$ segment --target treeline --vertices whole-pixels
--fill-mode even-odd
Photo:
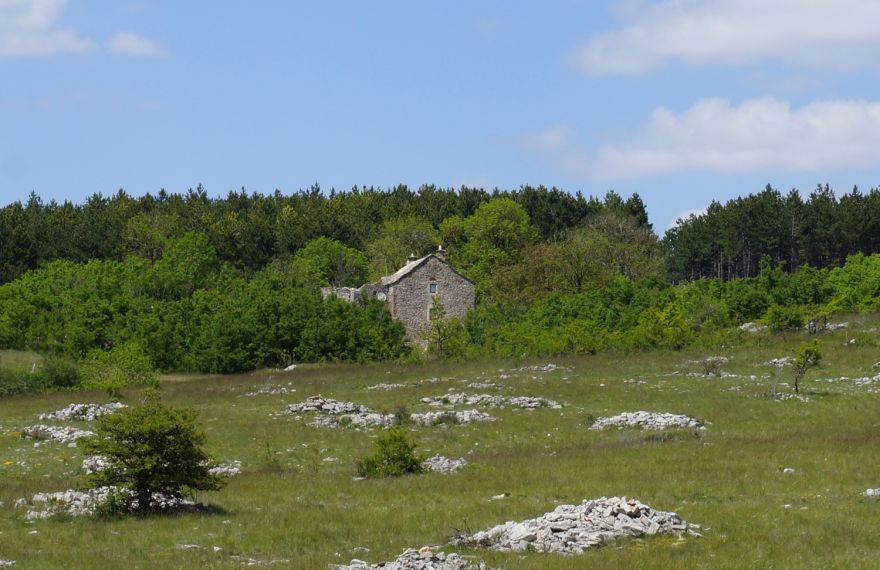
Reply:
[[[92,195],[83,204],[44,202],[34,193],[25,203],[16,202],[0,209],[0,283],[7,282],[58,259],[80,262],[95,260],[123,261],[130,254],[153,261],[160,259],[168,242],[191,232],[204,234],[222,262],[226,262],[243,274],[252,274],[273,260],[291,255],[319,236],[329,238],[362,252],[376,239],[384,222],[405,218],[418,218],[436,229],[449,217],[469,218],[479,206],[495,198],[508,198],[522,206],[542,238],[549,239],[566,229],[576,227],[601,212],[609,209],[624,212],[648,227],[646,208],[637,194],[625,200],[611,192],[603,200],[550,188],[525,186],[515,191],[491,191],[463,187],[457,190],[426,185],[414,191],[404,186],[383,190],[370,187],[326,194],[316,185],[309,189],[286,195],[278,191],[272,194],[230,192],[225,198],[211,198],[202,186],[182,194],[164,192],[134,198],[121,190],[113,196]]]
[[[676,280],[716,277],[726,279],[757,276],[761,259],[768,255],[774,265],[783,265],[790,272],[803,265],[823,268],[841,266],[849,256],[858,253],[870,254],[880,252],[880,190],[872,189],[865,195],[856,188],[838,198],[828,185],[818,187],[805,199],[795,190],[783,195],[768,185],[763,192],[732,200],[723,205],[713,201],[704,213],[684,220],[667,232],[665,240],[671,277]]]

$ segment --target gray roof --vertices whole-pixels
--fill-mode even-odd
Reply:
[[[473,282],[456,271],[442,258],[433,253],[409,262],[393,274],[389,276],[385,276],[381,278],[380,283],[384,286],[392,285],[425,263],[429,259],[433,257],[439,260],[450,268],[454,272],[469,282],[473,283]]]

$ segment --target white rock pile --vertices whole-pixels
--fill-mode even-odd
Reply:
[[[290,388],[273,384],[263,384],[256,388],[245,394],[245,396],[250,397],[266,395],[276,395],[287,394],[296,392],[296,388]]]
[[[217,475],[223,477],[230,477],[240,475],[242,471],[241,468],[241,461],[237,460],[234,460],[229,462],[221,463],[209,469],[208,472],[213,475]]]
[[[418,550],[408,549],[392,561],[371,564],[355,558],[347,565],[331,565],[331,567],[340,570],[476,570],[483,570],[487,567],[483,562],[466,560],[455,553],[446,554],[442,552],[435,552],[429,547],[424,547]]]
[[[459,425],[468,424],[476,422],[483,422],[494,421],[496,418],[487,413],[478,410],[472,409],[470,410],[435,412],[415,413],[410,416],[412,422],[417,425],[424,426],[446,425],[447,424]]]
[[[317,417],[309,424],[315,427],[333,427],[346,426],[363,427],[390,426],[394,420],[394,416],[389,414],[381,414],[365,406],[353,402],[343,401],[323,397],[319,394],[308,398],[302,402],[288,405],[286,409],[282,414],[299,417],[306,413],[316,413]]]
[[[762,363],[765,366],[775,366],[779,367],[784,366],[791,366],[794,358],[786,356],[769,360]]]
[[[432,406],[481,405],[492,407],[499,407],[512,406],[525,409],[535,409],[544,407],[558,409],[562,407],[558,402],[542,397],[521,396],[509,397],[487,394],[468,394],[457,392],[450,392],[441,396],[428,397],[422,398],[421,402]]]
[[[92,431],[78,429],[70,426],[53,426],[41,424],[26,427],[22,432],[22,436],[35,439],[63,443],[67,443],[74,447],[76,440],[94,435]]]
[[[115,413],[128,406],[120,402],[112,402],[110,403],[101,405],[95,404],[86,404],[72,403],[66,407],[52,412],[38,415],[40,420],[69,421],[79,420],[80,421],[92,421],[103,415]]]
[[[445,474],[451,474],[466,466],[468,462],[464,458],[452,459],[438,454],[428,458],[422,462],[422,466],[428,471],[437,472]]]
[[[600,430],[612,427],[622,428],[627,427],[634,427],[649,430],[703,428],[702,424],[696,420],[683,414],[661,413],[639,411],[635,412],[625,412],[615,416],[598,418],[589,429]]]
[[[869,488],[864,491],[864,496],[868,498],[880,498],[880,488]]]
[[[675,513],[658,511],[636,500],[623,497],[602,498],[585,500],[579,505],[562,505],[540,517],[520,522],[509,521],[501,525],[455,540],[460,544],[470,547],[480,547],[503,551],[520,551],[528,549],[543,552],[566,554],[579,553],[621,538],[657,535],[681,535],[688,534],[699,536],[699,525],[689,525]]]
[[[558,371],[567,371],[572,369],[570,367],[557,365],[553,363],[549,363],[544,365],[536,365],[520,367],[520,368],[509,369],[508,372],[515,373],[531,372],[548,373]]]
[[[106,470],[112,466],[109,460],[105,456],[99,455],[94,455],[92,456],[86,456],[82,462],[82,470],[87,474],[94,474]]]
[[[16,561],[12,560],[4,560],[0,559],[0,568],[10,568],[16,564]]]
[[[80,491],[70,489],[63,491],[51,493],[37,493],[29,500],[22,498],[16,501],[16,507],[30,507],[25,515],[25,520],[35,520],[44,519],[63,514],[76,517],[93,515],[101,505],[107,502],[112,495],[125,495],[129,491],[113,486],[104,486],[99,488]],[[153,493],[151,500],[154,507],[165,510],[173,510],[198,506],[192,501],[176,497],[171,497],[158,493]],[[136,500],[133,507],[137,506]]]
[[[317,417],[309,424],[315,427],[336,427],[349,426],[358,428],[365,427],[388,427],[394,424],[396,417],[392,414],[382,414],[362,405],[352,402],[340,401],[318,395],[309,398],[303,402],[295,404],[290,404],[282,414],[298,417],[306,413],[316,413]],[[432,426],[442,424],[464,424],[483,421],[491,421],[495,418],[486,413],[476,410],[415,413],[410,415],[410,419],[414,424],[424,426]]]
[[[364,388],[368,391],[387,391],[407,387],[407,384],[395,383],[381,383],[373,385]]]

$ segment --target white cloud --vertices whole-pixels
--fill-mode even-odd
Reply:
[[[583,70],[592,74],[636,74],[651,71],[673,59],[698,64],[714,63],[735,64],[769,60],[819,67],[847,65],[875,65],[877,51],[880,46],[880,3],[875,0],[757,0],[665,0],[657,3],[630,3],[618,13],[626,22],[620,29],[593,37],[574,54],[574,61]]]
[[[153,57],[161,57],[167,55],[167,49],[147,38],[130,32],[121,32],[114,35],[108,42],[108,48],[109,52],[114,54]]]
[[[564,167],[592,179],[624,179],[686,171],[702,171],[723,173],[790,172],[816,172],[838,168],[880,167],[880,102],[837,100],[816,102],[794,109],[786,102],[771,97],[744,101],[738,106],[721,99],[705,99],[678,115],[663,107],[655,109],[649,122],[630,139],[604,145],[593,153],[579,147],[569,138],[567,144],[546,150]]]
[[[0,57],[37,56],[65,53],[83,53],[95,50],[95,44],[92,40],[82,37],[73,29],[59,27],[58,22],[67,0],[0,0]]]
[[[573,143],[573,131],[568,125],[559,125],[524,137],[521,142],[527,148],[545,151],[563,151],[571,147]]]
[[[679,221],[685,221],[693,217],[697,217],[702,215],[706,213],[706,208],[700,209],[688,209],[681,212],[670,222],[666,229],[667,231],[679,225]]]

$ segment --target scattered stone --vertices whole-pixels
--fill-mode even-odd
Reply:
[[[878,362],[872,365],[872,369],[876,370],[880,370],[880,362]]]
[[[76,440],[94,435],[93,432],[68,426],[52,426],[41,424],[25,427],[22,432],[22,436],[39,440],[43,440],[70,444],[75,446]]]
[[[241,461],[237,460],[234,460],[229,462],[219,464],[209,469],[208,472],[213,475],[217,475],[223,477],[233,477],[241,474]]]
[[[474,382],[467,384],[467,388],[478,389],[488,389],[495,388],[498,386],[493,382]]]
[[[182,544],[178,545],[179,548],[185,550],[199,550],[203,548],[199,545],[195,544]]]
[[[73,403],[62,409],[49,413],[40,414],[38,419],[43,420],[68,421],[78,420],[81,421],[92,421],[103,415],[115,413],[128,406],[120,402],[113,402],[101,405],[95,404],[83,404]]]
[[[386,391],[400,388],[404,388],[408,385],[397,383],[379,383],[381,384],[372,385],[365,388],[366,390],[371,391],[377,390]]]
[[[105,456],[99,455],[85,457],[82,462],[82,469],[87,474],[93,474],[107,469],[112,466],[108,459]]]
[[[305,401],[297,404],[290,404],[282,414],[297,416],[302,413],[315,412],[319,415],[309,424],[315,427],[389,427],[398,419],[392,414],[381,414],[365,406],[351,402],[338,401],[318,395],[309,398]],[[495,419],[488,414],[477,410],[464,410],[453,412],[429,412],[421,414],[415,413],[410,415],[410,419],[415,425],[430,426],[441,424],[465,424],[481,421],[491,421]]]
[[[864,496],[868,498],[880,498],[880,488],[869,488],[864,491]]]
[[[347,565],[330,565],[337,570],[372,570],[376,569],[393,570],[483,570],[487,568],[482,561],[469,561],[455,553],[434,552],[431,547],[424,547],[418,550],[412,549],[406,550],[394,560],[375,564],[371,564],[355,558]]]
[[[493,421],[496,419],[487,413],[477,410],[462,410],[462,411],[428,412],[421,414],[411,414],[411,421],[417,425],[426,426],[431,426],[443,424],[467,424],[477,422],[484,422]]]
[[[477,547],[503,551],[517,551],[530,550],[563,554],[579,553],[621,538],[659,535],[685,535],[700,536],[697,525],[690,525],[681,519],[676,513],[657,511],[638,501],[624,497],[601,498],[592,500],[585,500],[579,505],[562,505],[538,518],[519,522],[510,521],[472,535],[458,538],[453,542],[472,548]]]
[[[292,371],[296,369],[298,365],[294,363],[289,365],[282,370],[286,371]]]
[[[658,430],[674,428],[688,429],[693,428],[703,428],[702,424],[696,420],[683,414],[661,413],[655,413],[643,411],[625,412],[615,416],[598,418],[589,429],[600,430],[610,427],[636,427],[648,430]]]
[[[849,327],[849,322],[833,323],[830,322],[825,325],[825,330],[830,331],[848,329]]]
[[[15,565],[17,561],[11,560],[4,560],[0,559],[0,568],[9,568]]]
[[[795,473],[795,469],[788,467],[787,467],[782,470],[784,474],[791,474]]]
[[[276,395],[287,394],[296,392],[296,389],[272,384],[264,384],[259,387],[245,394],[245,396],[249,397],[265,395]]]
[[[104,486],[94,489],[90,489],[84,492],[71,489],[59,492],[49,493],[36,493],[29,502],[23,498],[16,501],[16,507],[35,507],[35,509],[26,511],[25,520],[39,520],[62,514],[76,517],[93,515],[101,505],[105,504],[111,496],[128,495],[130,491],[113,486]],[[164,510],[176,510],[184,508],[199,508],[198,504],[192,501],[176,497],[171,497],[158,493],[154,493],[151,498],[152,505],[156,508]],[[133,507],[137,506],[136,500]]]
[[[544,407],[558,409],[562,407],[558,402],[541,397],[520,396],[516,397],[509,397],[487,394],[469,394],[450,392],[442,396],[426,397],[421,399],[422,402],[432,406],[457,405],[483,405],[491,407],[503,407],[508,405],[526,409],[534,409]]]
[[[511,373],[534,372],[541,372],[546,373],[558,371],[567,371],[572,369],[570,367],[562,366],[551,363],[543,365],[526,366],[507,370]]]
[[[752,333],[757,333],[765,329],[767,327],[758,325],[753,322],[748,322],[740,325],[739,329],[742,331]]]
[[[445,474],[450,474],[455,472],[464,467],[468,462],[463,458],[453,459],[437,454],[423,461],[422,466],[429,471],[437,472]]]
[[[762,365],[767,366],[775,366],[779,367],[792,365],[794,358],[786,356],[773,359],[763,362]]]
[[[783,393],[779,393],[774,396],[774,401],[787,401],[792,400],[804,402],[808,402],[810,401],[808,397],[800,394]]]

